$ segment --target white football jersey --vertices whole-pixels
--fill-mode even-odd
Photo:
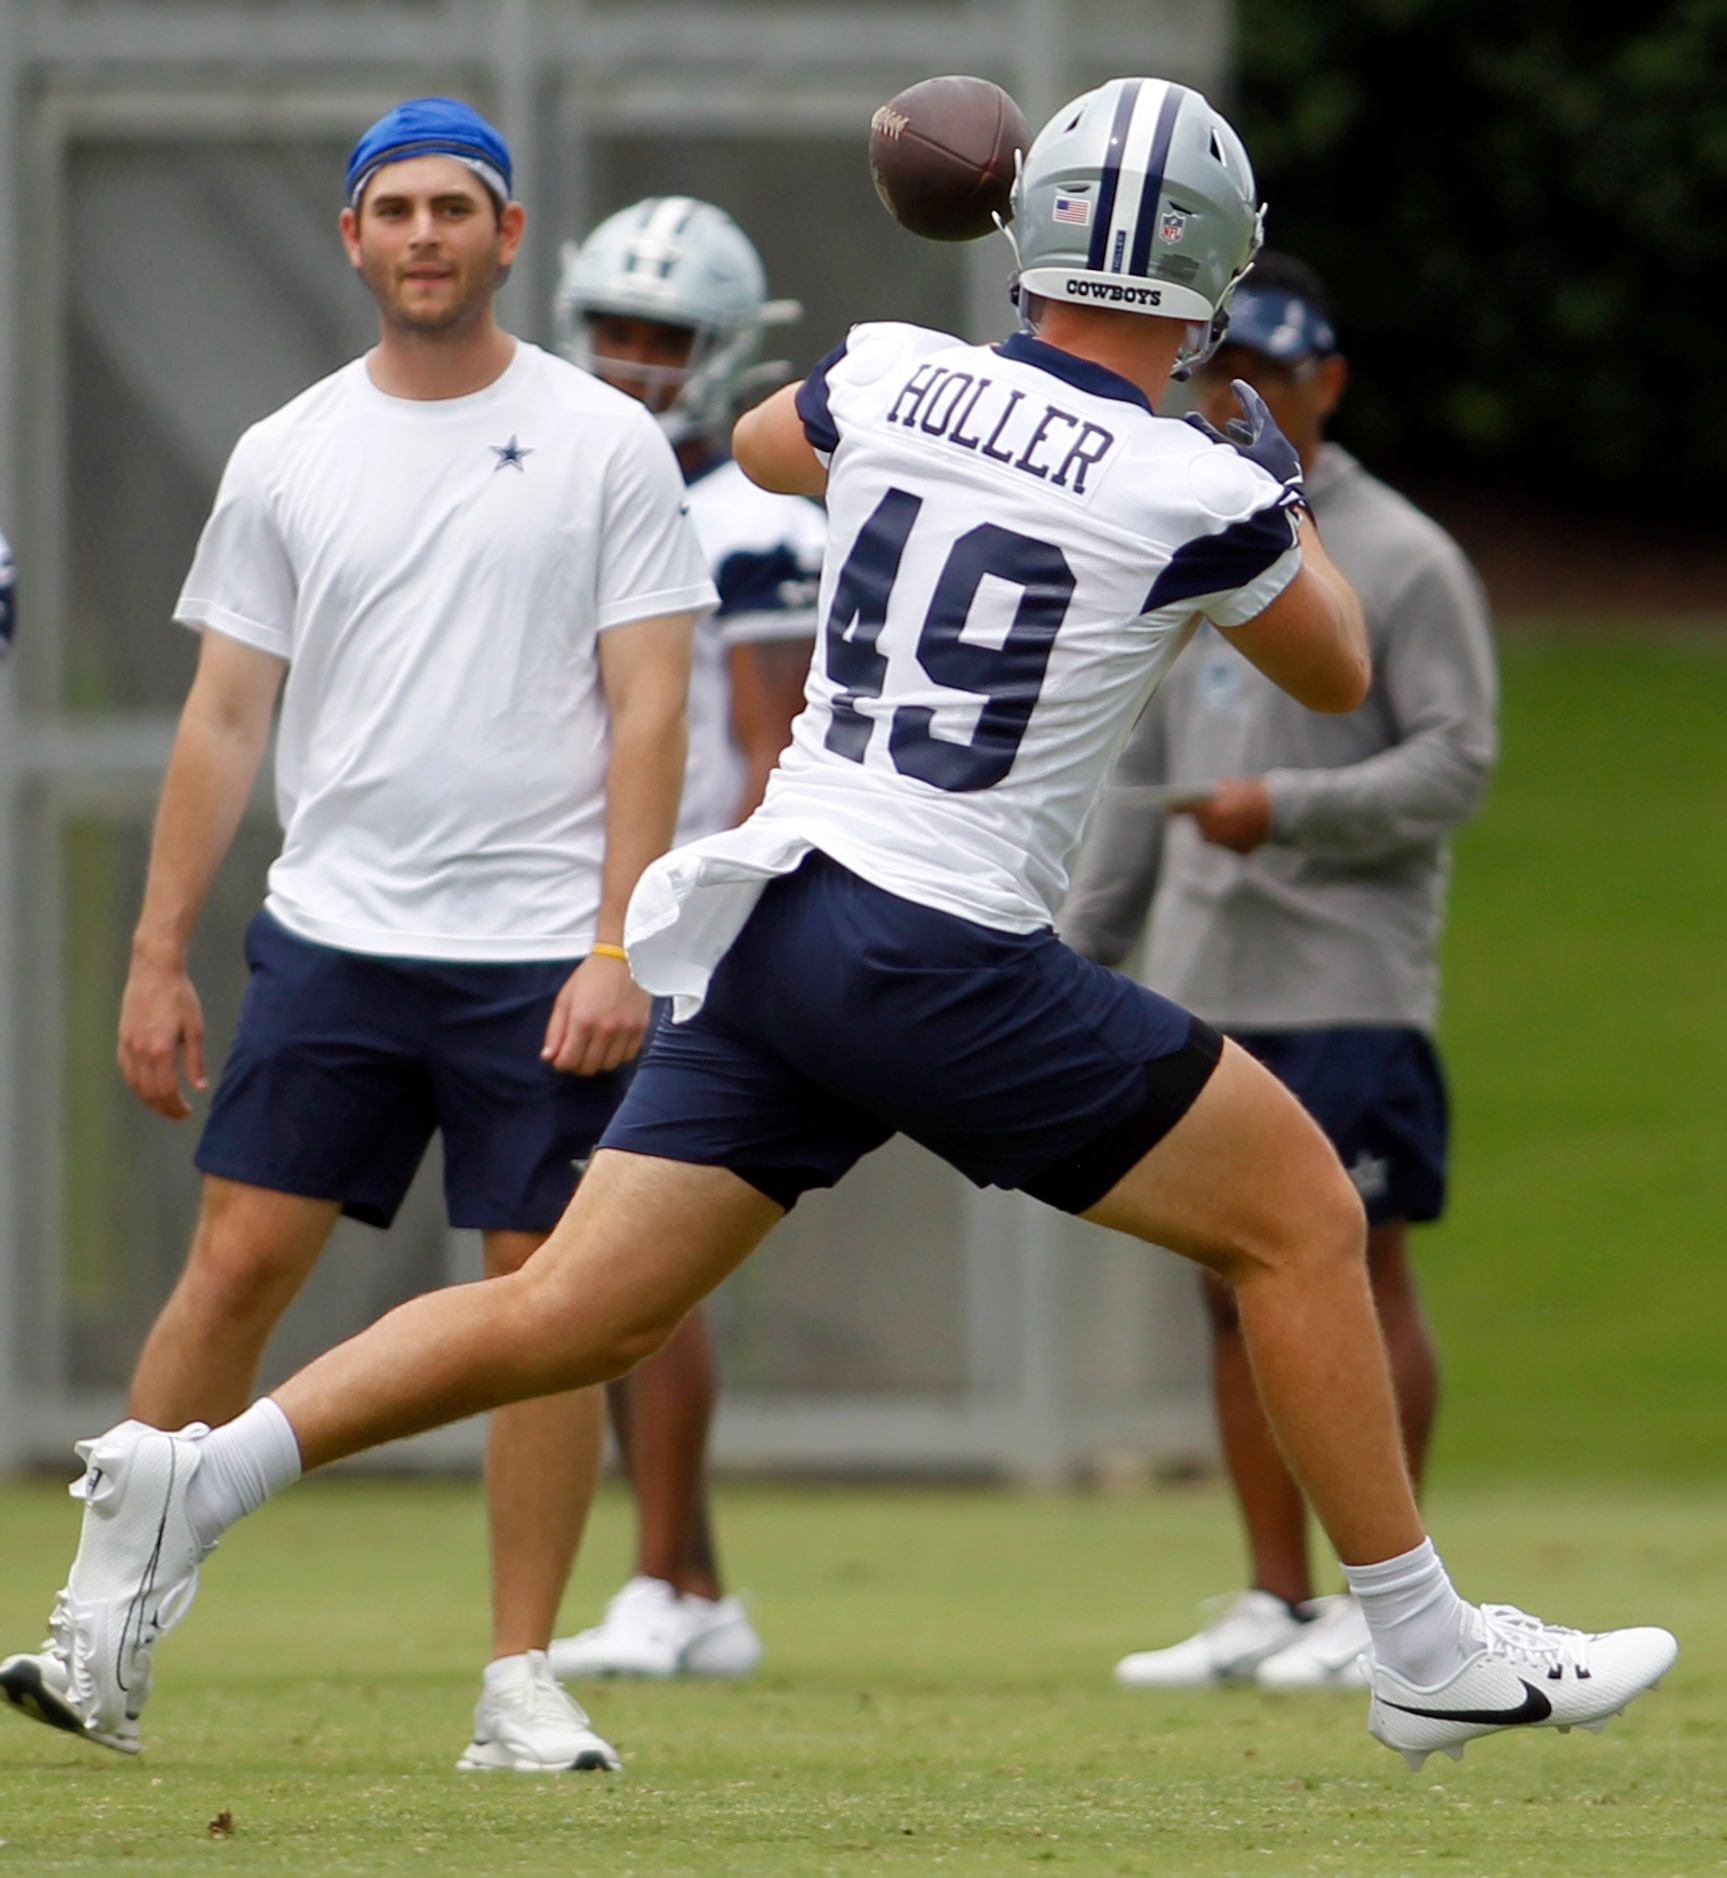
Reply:
[[[888,892],[1005,932],[1050,926],[1086,816],[1132,724],[1202,615],[1227,628],[1253,618],[1293,579],[1301,558],[1284,488],[1259,466],[1183,422],[1158,418],[1141,391],[1114,373],[1023,334],[989,348],[903,324],[859,326],[808,378],[797,400],[809,440],[828,463],[829,543],[820,603],[825,628],[791,746],[751,821],[663,859],[643,876],[630,915],[631,962],[648,989],[675,994],[687,1016],[765,881],[815,847]]]
[[[744,760],[732,737],[728,653],[737,644],[814,639],[819,581],[827,530],[823,509],[806,498],[769,493],[750,481],[730,458],[718,458],[694,472],[687,493],[690,517],[719,595],[719,606],[696,627],[689,700],[686,778],[675,840],[682,844],[734,824],[747,773]]]
[[[596,656],[600,633],[635,620],[709,609],[716,597],[684,509],[684,486],[671,448],[642,406],[565,362],[523,342],[495,383],[470,396],[432,402],[384,395],[358,359],[249,429],[234,449],[175,614],[183,623],[225,634],[288,660],[275,767],[284,846],[269,875],[268,909],[302,938],[360,953],[448,960],[529,960],[577,956],[591,946],[601,893],[609,725]]]

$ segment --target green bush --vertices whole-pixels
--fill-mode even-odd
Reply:
[[[1256,160],[1273,245],[1305,254],[1330,280],[1357,379],[1339,429],[1384,471],[1517,479],[1561,502],[1593,494],[1648,512],[1705,514],[1727,491],[1727,351],[1718,338],[1727,297],[1720,231],[1727,218],[1727,0],[1697,0],[1601,13],[1552,0],[1510,7],[1484,0],[1240,0],[1239,89],[1232,108]]]

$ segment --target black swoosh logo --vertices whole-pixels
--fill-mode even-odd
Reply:
[[[1510,1726],[1540,1723],[1552,1715],[1552,1704],[1545,1695],[1526,1681],[1521,1682],[1526,1693],[1524,1701],[1516,1707],[1507,1709],[1464,1709],[1446,1710],[1417,1707],[1391,1702],[1383,1697],[1378,1698],[1383,1706],[1424,1718],[1484,1725]]]

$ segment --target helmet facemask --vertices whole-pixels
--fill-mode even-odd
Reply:
[[[783,382],[791,369],[783,362],[756,362],[756,354],[768,329],[790,324],[802,315],[798,302],[764,299],[765,282],[759,257],[740,229],[719,208],[687,198],[651,198],[607,219],[579,246],[566,243],[555,310],[559,349],[571,361],[641,397],[672,442],[724,438],[736,409],[768,385]],[[592,320],[608,315],[649,321],[693,333],[689,359],[678,367],[599,359],[594,349]],[[671,392],[663,410],[654,409]]]

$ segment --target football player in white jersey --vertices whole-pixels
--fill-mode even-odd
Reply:
[[[565,253],[555,312],[564,355],[646,403],[675,447],[686,478],[691,516],[721,598],[717,610],[697,624],[691,675],[688,764],[676,839],[684,843],[736,823],[757,805],[802,701],[817,621],[816,600],[827,524],[819,506],[803,497],[769,493],[743,476],[727,447],[736,410],[755,388],[784,381],[786,367],[756,361],[765,331],[798,317],[796,302],[767,300],[765,270],[751,241],[723,209],[686,197],[653,197],[616,212]],[[615,1432],[639,1508],[635,1574],[609,1602],[603,1623],[551,1645],[557,1675],[744,1676],[757,1667],[762,1647],[743,1605],[722,1587],[702,1469],[718,1379],[705,1315],[692,1310],[666,1347],[608,1390]]]
[[[519,1268],[554,1225],[622,1092],[651,1016],[619,944],[635,878],[670,841],[679,794],[691,619],[714,601],[670,447],[638,404],[497,326],[492,298],[523,237],[504,140],[467,105],[432,97],[399,106],[362,137],[351,160],[341,234],[380,311],[380,345],[248,430],[234,451],[176,611],[203,643],[166,779],[120,1021],[120,1065],[140,1098],[171,1119],[191,1113],[180,1079],[203,1088],[203,1025],[185,954],[205,893],[242,814],[282,692],[275,779],[285,838],[246,944],[252,976],[236,1039],[198,1145],[204,1195],[187,1267],[146,1340],[131,1387],[131,1413],[153,1423],[222,1422],[245,1406],[265,1342],[342,1214],[387,1226],[435,1130],[441,1133],[450,1221],[481,1232],[488,1274]],[[551,1675],[545,1653],[597,1471],[604,1413],[599,1391],[510,1407],[493,1420],[486,1468],[494,1570],[494,1644],[464,1769],[615,1769],[616,1757]],[[0,1690],[29,1712],[80,1730],[79,1663],[59,1612],[45,1648],[0,1664]],[[134,1714],[88,1731],[107,1746],[137,1751]]]
[[[861,327],[808,378],[740,419],[733,444],[753,480],[829,500],[823,655],[790,751],[751,820],[653,863],[632,897],[626,940],[638,982],[676,1002],[562,1222],[522,1271],[484,1286],[413,1299],[212,1434],[124,1425],[87,1445],[86,1523],[61,1610],[84,1679],[76,1698],[89,1727],[114,1725],[159,1633],[185,1609],[203,1550],[232,1522],[304,1469],[497,1403],[610,1378],[652,1351],[796,1201],[902,1130],[981,1183],[1006,1186],[1193,1258],[1232,1285],[1268,1417],[1361,1602],[1375,1646],[1369,1729],[1413,1761],[1510,1728],[1601,1726],[1672,1665],[1678,1644],[1657,1627],[1591,1635],[1460,1598],[1425,1532],[1406,1473],[1385,1356],[1366,1277],[1361,1203],[1322,1132],[1267,1070],[1166,999],[1072,953],[1051,931],[1070,853],[1091,801],[1146,697],[1204,615],[1257,667],[1311,709],[1350,711],[1370,680],[1360,609],[1304,515],[1299,459],[1249,388],[1235,441],[1154,414],[1169,375],[1215,340],[1260,236],[1252,173],[1234,130],[1193,91],[1154,79],[1115,79],[1063,107],[1031,146],[1014,191],[1023,333],[995,348],[904,327]]]

